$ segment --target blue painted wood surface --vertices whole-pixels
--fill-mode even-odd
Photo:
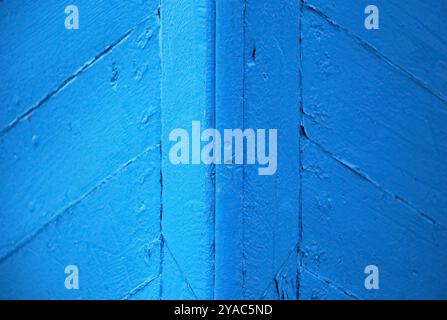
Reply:
[[[447,49],[445,28],[447,9],[445,1],[374,1],[380,10],[380,30],[364,29],[365,8],[371,1],[208,0],[74,1],[80,11],[80,30],[64,29],[66,3],[54,0],[38,2],[4,0],[0,5],[0,298],[121,299],[331,299],[446,298],[447,282],[443,274],[447,267],[446,163],[447,151]],[[260,176],[255,165],[173,165],[169,160],[170,132],[176,128],[191,129],[192,121],[200,121],[203,129],[278,129],[278,169],[274,176]],[[80,290],[67,290],[64,286],[66,265],[80,266]],[[364,268],[372,263],[380,269],[380,290],[366,290]]]

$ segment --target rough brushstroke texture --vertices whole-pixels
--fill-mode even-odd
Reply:
[[[201,299],[205,298],[320,299],[446,298],[447,281],[443,274],[447,267],[447,220],[445,199],[447,143],[447,74],[445,22],[446,2],[439,0],[421,1],[376,0],[381,12],[381,30],[369,32],[363,28],[364,8],[370,1],[342,0],[190,0],[76,1],[81,13],[81,30],[64,30],[64,4],[53,0],[42,3],[6,1],[0,3],[0,36],[2,85],[0,89],[0,298],[121,299]],[[193,120],[200,120],[203,128],[278,128],[278,170],[275,176],[260,176],[254,166],[173,166],[168,159],[170,130],[190,127]],[[371,263],[380,267],[380,291],[365,291],[363,268]],[[64,267],[69,264],[79,265],[81,290],[64,290]]]
[[[323,145],[328,145],[329,151],[335,153],[383,188],[400,198],[422,215],[436,223],[446,225],[447,217],[443,211],[447,203],[443,193],[447,177],[447,165],[443,160],[447,155],[447,130],[443,124],[447,119],[447,109],[443,102],[418,86],[418,84],[388,65],[384,60],[360,44],[348,34],[339,29],[312,10],[308,9],[305,22],[308,27],[308,45],[304,47],[304,74],[311,74],[304,83],[304,92],[308,95],[305,102],[306,128],[309,135]],[[333,112],[334,106],[338,106],[337,112]],[[369,143],[365,144],[366,136]]]
[[[1,298],[121,298],[134,296],[149,279],[158,276],[159,254],[159,215],[160,199],[153,196],[160,193],[159,173],[160,169],[160,70],[157,12],[158,2],[117,2],[114,7],[109,1],[88,2],[80,0],[81,26],[80,32],[65,30],[62,3],[34,4],[8,1],[0,6],[2,33],[10,32],[8,36],[2,36],[2,92],[1,124],[5,124],[35,105],[39,105],[0,137],[0,176],[2,187],[0,191],[0,275]],[[80,270],[80,291],[64,289],[64,269],[67,264],[77,264]],[[4,114],[13,104],[9,98],[10,94],[19,95],[21,103],[12,113]],[[21,30],[30,20],[26,16],[31,13],[35,27]]]
[[[304,147],[302,151],[303,159],[303,238],[300,248],[302,263],[300,298],[339,298],[340,294],[354,298],[445,298],[447,285],[443,272],[447,266],[447,257],[443,248],[447,245],[445,190],[447,168],[444,160],[447,155],[446,104],[444,99],[446,48],[441,31],[445,22],[442,16],[442,1],[377,1],[381,14],[381,29],[377,31],[366,31],[363,26],[365,1],[324,1],[310,0],[304,2],[302,20],[302,74]],[[370,263],[380,268],[380,291],[369,291],[364,288],[364,269]],[[309,284],[321,279],[327,289],[310,289]],[[420,12],[425,21],[416,17]]]
[[[90,0],[75,0],[81,14],[80,29],[75,31],[65,29],[64,25],[66,1],[50,0],[40,3],[29,1],[19,0],[17,1],[5,1],[0,8],[0,45],[2,57],[0,61],[0,68],[2,76],[2,84],[0,88],[0,95],[2,99],[2,107],[0,111],[0,129],[2,130],[19,119],[31,109],[68,79],[88,61],[97,55],[127,32],[135,25],[153,15],[155,1],[128,1],[124,2],[119,0],[103,1],[97,1],[93,6]]]
[[[214,275],[214,199],[213,168],[204,164],[176,166],[169,162],[169,148],[175,143],[169,141],[169,134],[173,129],[182,128],[191,132],[191,121],[201,121],[202,129],[214,127],[214,6],[212,1],[205,0],[195,1],[161,0],[161,10],[162,106],[162,175],[163,191],[162,198],[163,206],[161,226],[164,242],[161,280],[162,286],[161,298],[170,299],[185,297],[192,297],[202,299],[213,297]],[[186,285],[178,285],[182,281]]]
[[[421,1],[415,0],[402,1],[398,0],[377,0],[373,1],[363,0],[305,0],[306,4],[315,8],[329,17],[335,22],[366,43],[377,50],[402,73],[404,73],[423,86],[425,90],[447,103],[447,64],[445,60],[445,53],[447,49],[447,35],[444,31],[447,27],[445,16],[447,9],[447,2],[440,0]],[[372,32],[363,27],[364,8],[371,4],[378,6],[380,11],[380,31]]]
[[[244,271],[244,298],[260,298],[268,287],[273,286],[275,281],[281,281],[281,292],[278,297],[296,297],[296,287],[289,284],[296,282],[297,271],[292,269],[287,271],[287,281],[282,280],[285,262],[294,250],[298,239],[299,184],[300,180],[298,169],[299,155],[298,141],[299,137],[299,53],[298,49],[299,27],[299,5],[297,1],[247,1],[245,10],[244,77],[244,91],[243,128],[278,128],[278,170],[274,176],[260,176],[255,166],[244,165],[243,198],[243,205],[241,209],[243,215]]]
[[[155,166],[152,171],[147,168],[148,163],[157,163],[158,153],[152,150],[119,172],[106,183],[48,226],[23,248],[0,264],[0,298],[59,299],[116,299],[132,296],[142,284],[158,275],[158,267],[159,259],[157,241],[157,235],[158,200],[150,196],[158,180],[158,173]],[[71,263],[79,266],[80,274],[80,290],[66,290],[64,286],[64,268]],[[136,181],[132,186],[125,185],[128,180]]]

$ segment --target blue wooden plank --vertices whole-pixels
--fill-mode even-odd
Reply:
[[[162,273],[162,287],[171,289],[166,295],[164,290],[161,298],[180,297],[185,295],[183,286],[178,286],[177,277],[169,277],[180,269],[185,279],[198,299],[213,298],[214,272],[214,204],[213,167],[203,164],[177,165],[170,162],[169,157],[170,148],[176,143],[169,139],[170,133],[176,129],[183,129],[191,134],[192,121],[200,121],[202,130],[214,127],[214,5],[210,0],[191,1],[161,0],[161,34],[162,80],[161,105],[163,174],[162,179],[163,188],[162,195],[161,231],[166,245],[163,249],[163,254],[166,258],[168,247],[173,259],[178,263],[164,263]],[[175,279],[176,283],[170,283],[171,279]]]
[[[304,146],[303,161],[304,170],[303,183],[306,187],[303,191],[303,242],[302,247],[304,267],[323,279],[327,279],[336,287],[356,297],[364,299],[438,299],[446,297],[447,281],[443,274],[447,266],[447,254],[444,249],[447,244],[447,233],[440,227],[422,219],[414,213],[413,209],[369,182],[368,180],[352,171],[348,166],[337,160],[328,152],[308,140]],[[379,290],[367,290],[364,286],[365,275],[364,270],[367,265],[376,265],[379,269]]]
[[[159,276],[159,228],[160,196],[160,181],[159,177],[160,167],[160,69],[157,16],[155,10],[149,20],[139,24],[128,34],[102,55],[28,117],[0,138],[0,178],[3,186],[0,191],[1,233],[0,265],[2,277],[1,297],[120,298],[131,293],[151,277]],[[60,266],[71,263],[79,263],[84,291],[69,291],[64,288],[65,270]],[[119,172],[127,172],[137,159],[138,166],[118,179],[114,176]],[[150,247],[152,259],[145,256]],[[151,157],[145,156],[145,150],[150,151]],[[123,244],[115,246],[116,238]]]
[[[394,0],[377,0],[372,2],[367,0],[349,0],[341,2],[336,0],[305,0],[306,4],[314,6],[324,14],[328,15],[336,23],[361,39],[383,55],[402,72],[422,85],[431,93],[447,103],[447,59],[445,53],[447,49],[447,36],[444,31],[447,27],[445,16],[447,9],[447,3],[442,0],[429,0],[425,1],[411,0],[404,1]],[[379,30],[367,30],[364,26],[364,21],[367,16],[364,12],[366,7],[371,4],[376,5],[379,10]]]
[[[244,65],[244,128],[261,129],[277,129],[277,171],[272,175],[259,175],[257,166],[244,165],[243,200],[242,213],[244,217],[243,223],[244,245],[244,298],[261,298],[268,286],[272,285],[275,278],[298,242],[299,236],[298,222],[300,177],[299,170],[299,124],[300,120],[299,103],[299,3],[295,1],[282,1],[266,1],[246,2]]]
[[[239,299],[243,297],[243,213],[241,209],[243,205],[242,191],[243,187],[243,167],[239,165],[221,165],[216,167],[216,179],[215,250],[215,299]],[[243,128],[244,55],[244,17],[245,8],[243,0],[224,0],[216,2],[216,127],[221,132],[226,129],[233,128]],[[224,140],[224,145],[233,142]]]
[[[151,195],[159,189],[159,150],[157,145],[132,160],[125,166],[116,170],[112,175],[92,192],[68,208],[38,233],[28,244],[0,263],[0,298],[5,299],[112,299],[131,298],[143,289],[151,291],[158,296],[159,288],[149,287],[159,276],[159,199]],[[67,265],[76,265],[79,269],[79,290],[67,290],[64,285],[66,275],[64,271]],[[153,165],[152,170],[148,170],[149,165]]]
[[[78,30],[67,30],[64,25],[67,16],[64,12],[65,8],[69,3],[63,1],[49,0],[44,2],[20,1],[5,1],[0,4],[0,46],[1,50],[0,69],[2,85],[0,87],[0,129],[1,135],[19,120],[24,118],[30,110],[40,106],[43,101],[60,89],[63,84],[71,79],[87,64],[97,57],[110,46],[114,44],[139,23],[154,16],[158,6],[158,1],[97,1],[79,0],[75,2],[79,10],[80,26]]]
[[[5,255],[30,234],[40,227],[58,211],[96,186],[101,179],[149,146],[159,143],[159,72],[148,71],[143,77],[138,76],[138,70],[144,69],[153,70],[159,69],[158,51],[158,42],[155,37],[145,49],[139,48],[138,44],[141,34],[153,26],[149,23],[142,24],[128,37],[89,69],[82,73],[68,86],[56,96],[46,102],[45,107],[35,111],[31,118],[21,123],[0,140],[1,183],[6,186],[0,190],[1,230],[1,257]],[[135,63],[130,67],[126,67],[130,60]],[[152,23],[156,22],[155,15]]]
[[[387,64],[382,58],[358,43],[356,39],[336,28],[328,21],[311,10],[307,10],[305,15],[303,49],[304,80],[303,85],[304,97],[305,127],[310,138],[347,163],[355,170],[412,207],[417,215],[436,224],[447,226],[445,187],[447,181],[447,165],[444,160],[447,156],[447,110],[444,103],[422,88],[416,83]]]

